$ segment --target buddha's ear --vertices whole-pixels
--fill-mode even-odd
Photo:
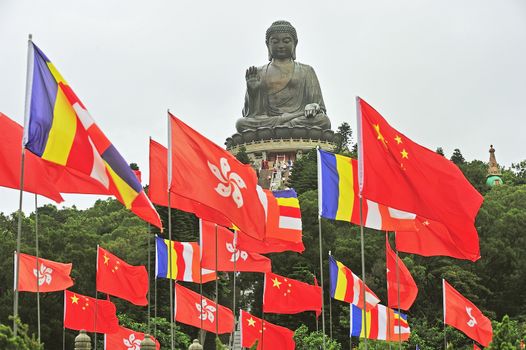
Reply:
[[[296,47],[297,45],[295,44],[293,49],[292,52],[292,60],[295,61],[296,59]]]
[[[272,56],[268,43],[267,44],[268,56],[268,60],[271,61],[272,61]]]

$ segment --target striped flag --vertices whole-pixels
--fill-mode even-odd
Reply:
[[[354,304],[361,308],[363,307],[364,301],[364,296],[363,289],[365,285],[365,296],[368,308],[374,308],[381,300],[361,281],[351,270],[340,262],[334,259],[332,255],[329,255],[330,287],[331,297],[334,299]]]
[[[377,340],[398,341],[400,338],[403,342],[409,339],[410,331],[409,325],[407,323],[407,316],[403,314],[399,314],[394,310],[383,305],[379,304],[373,309],[367,310],[365,320],[363,310],[352,304],[350,306],[350,335],[352,336]],[[399,328],[397,320],[401,320],[404,320],[405,326],[401,328],[401,337],[399,337]]]
[[[340,155],[318,150],[318,180],[319,212],[322,217],[333,220],[345,221],[360,225],[359,203],[358,170],[357,160]],[[415,231],[416,229],[414,221],[417,215],[385,206],[364,198],[362,202],[364,223],[365,227],[386,231],[395,231],[399,230],[408,231]]]
[[[272,193],[276,199],[278,204],[279,212],[279,220],[278,225],[279,229],[284,230],[291,230],[301,234],[302,230],[301,212],[298,197],[297,199],[297,194],[294,189],[284,190],[272,191]]]
[[[194,242],[178,242],[156,237],[156,278],[165,278],[188,282],[205,283],[216,279],[216,272],[201,268],[200,257],[200,249],[198,243]],[[172,263],[170,268],[169,259],[169,246],[172,250]]]
[[[142,219],[160,228],[162,224],[159,215],[145,193],[141,184],[126,161],[96,123],[86,108],[50,60],[37,46],[29,42],[29,73],[28,100],[30,107],[24,129],[23,145],[38,157],[62,167],[74,170],[89,178],[101,187],[101,193],[109,193],[115,196],[124,206]],[[82,192],[80,188],[75,188],[76,193],[93,193],[92,189]]]

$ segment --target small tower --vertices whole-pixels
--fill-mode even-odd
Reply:
[[[495,154],[495,150],[491,144],[489,152],[490,154],[489,160],[487,177],[486,184],[491,187],[498,185],[502,185],[504,183],[503,182],[500,176],[502,175],[501,170],[500,172],[499,166],[496,160]]]

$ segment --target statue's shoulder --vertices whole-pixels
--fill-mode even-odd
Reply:
[[[314,71],[313,67],[307,64],[306,64],[299,62],[296,61],[295,64],[302,70],[307,71],[314,72]]]

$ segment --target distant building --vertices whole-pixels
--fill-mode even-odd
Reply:
[[[495,150],[491,144],[489,152],[490,154],[489,160],[487,177],[486,184],[491,187],[498,185],[502,185],[503,183],[502,179],[501,178],[502,173],[501,172],[495,156]]]

